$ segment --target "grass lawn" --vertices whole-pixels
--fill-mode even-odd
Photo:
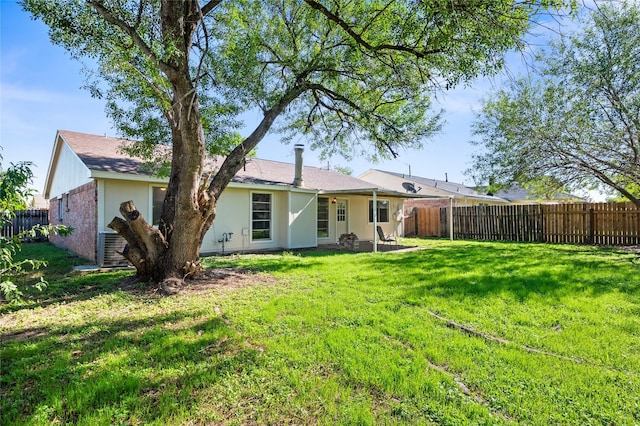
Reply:
[[[132,272],[74,274],[68,271],[77,260],[46,244],[24,245],[26,254],[50,258],[49,288],[18,304],[0,304],[0,424],[305,424],[640,424],[640,255],[603,248],[561,245],[405,240],[426,250],[402,253],[349,253],[314,251],[204,259],[209,266],[247,270],[243,285],[233,285],[233,279],[222,279],[220,285],[165,298],[143,289],[123,286],[123,279]]]

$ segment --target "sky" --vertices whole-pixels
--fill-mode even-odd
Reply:
[[[104,102],[91,97],[88,91],[82,88],[84,81],[81,63],[72,59],[64,49],[51,43],[48,36],[48,29],[41,21],[34,21],[14,0],[0,0],[0,142],[3,168],[20,161],[33,162],[34,181],[32,187],[42,193],[57,129],[118,137],[104,110]],[[356,177],[371,168],[443,180],[473,185],[472,179],[463,173],[471,164],[472,154],[477,148],[471,144],[471,126],[475,118],[474,111],[480,111],[482,99],[511,76],[524,72],[532,56],[513,53],[507,56],[507,73],[488,79],[480,79],[465,87],[460,87],[439,95],[433,109],[444,109],[445,124],[439,134],[425,143],[423,149],[400,151],[398,158],[373,164],[358,158],[348,161],[341,158],[332,158],[330,166],[348,167]],[[289,162],[294,162],[293,145],[281,143],[277,134],[270,134],[258,145],[257,156],[264,159]],[[328,162],[319,160],[319,154],[307,149],[304,154],[305,165],[326,167]],[[541,35],[532,40],[533,47],[544,45],[545,36]],[[305,143],[303,138],[295,143]]]

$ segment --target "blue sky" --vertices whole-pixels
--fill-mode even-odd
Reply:
[[[104,111],[104,103],[91,97],[83,88],[82,64],[70,58],[66,51],[50,42],[45,25],[30,18],[14,0],[0,0],[0,141],[3,169],[11,162],[30,161],[34,163],[34,189],[42,192],[56,132],[60,129],[104,135],[117,136]],[[446,122],[441,133],[430,141],[419,151],[401,151],[398,158],[374,164],[358,159],[347,161],[341,158],[332,159],[331,164],[350,168],[355,177],[371,168],[403,173],[411,171],[413,175],[444,180],[447,173],[449,181],[474,184],[463,172],[470,166],[471,155],[475,148],[469,142],[472,138],[470,131],[474,117],[473,110],[479,110],[482,97],[507,77],[503,74],[492,79],[478,80],[468,87],[460,87],[439,96],[435,109],[444,108]],[[293,147],[279,142],[278,134],[267,136],[258,147],[258,157],[273,160],[293,162]],[[519,53],[508,56],[509,71],[516,74],[524,69],[523,58]],[[326,166],[327,161],[320,161],[317,154],[307,149],[304,155],[305,165]],[[533,42],[540,45],[544,40],[539,37]]]

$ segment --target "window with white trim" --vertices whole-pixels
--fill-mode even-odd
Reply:
[[[272,194],[268,193],[252,193],[251,214],[252,220],[251,224],[252,228],[252,241],[266,240],[270,240],[272,231]]]
[[[166,192],[166,187],[152,187],[152,225],[159,226],[162,209],[165,196]]]
[[[388,200],[377,200],[377,222],[382,223],[389,223],[389,204],[390,204]],[[369,200],[369,222],[372,223],[373,221],[373,200]]]
[[[317,238],[329,238],[329,197],[318,197],[317,208]]]

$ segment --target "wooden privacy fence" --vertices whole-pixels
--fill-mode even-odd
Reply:
[[[11,223],[1,227],[0,230],[0,235],[4,237],[12,237],[30,229],[36,225],[48,225],[48,210],[34,209],[29,210],[21,210],[15,211],[15,217]],[[37,239],[45,239],[39,233]]]
[[[575,203],[577,204],[533,205],[505,205],[454,207],[453,215],[454,239],[494,240],[608,245],[640,245],[640,209],[631,203]],[[407,219],[415,221],[416,235],[423,237],[433,236],[449,237],[449,217],[448,208],[437,208],[417,207]]]
[[[405,215],[404,226],[404,230],[405,236],[436,237],[442,237],[440,215],[440,208],[414,207]]]

